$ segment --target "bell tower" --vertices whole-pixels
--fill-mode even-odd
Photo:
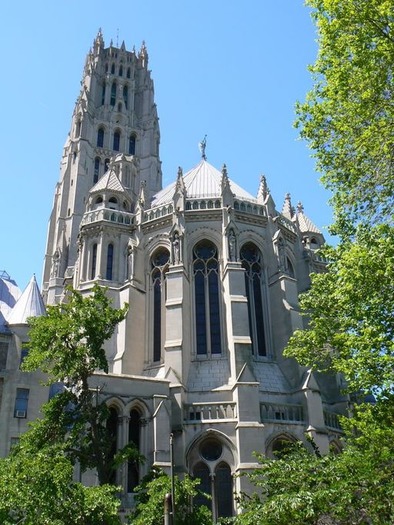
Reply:
[[[160,190],[162,185],[161,163],[159,157],[160,132],[156,107],[154,100],[154,86],[148,66],[148,53],[144,42],[139,52],[126,50],[124,41],[118,49],[111,42],[109,47],[105,47],[102,34],[100,29],[86,58],[81,85],[81,90],[75,105],[69,133],[63,151],[60,168],[60,179],[56,186],[54,201],[49,223],[43,275],[43,291],[48,304],[57,302],[63,290],[64,282],[72,282],[78,253],[78,235],[81,221],[87,205],[90,190],[108,170],[116,159],[122,159],[123,170],[121,174],[122,182],[129,192],[132,202],[136,202],[141,183],[145,184],[147,199]]]

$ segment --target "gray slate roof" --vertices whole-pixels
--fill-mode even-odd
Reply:
[[[188,198],[216,198],[221,196],[221,189],[222,173],[204,159],[202,159],[199,164],[183,175],[183,180]],[[152,207],[162,205],[171,202],[175,192],[176,182],[173,182],[155,195],[152,202]],[[256,202],[256,198],[242,188],[230,179],[230,187],[235,196],[241,199],[249,201]]]

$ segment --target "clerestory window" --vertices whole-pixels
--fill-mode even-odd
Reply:
[[[164,248],[159,248],[153,255],[151,259],[151,275],[153,291],[153,362],[160,362],[162,355],[162,351],[164,335],[163,331],[165,315],[165,301],[166,297],[165,282],[166,273],[169,267],[169,260],[170,256],[169,251]]]
[[[211,241],[203,240],[196,244],[193,251],[193,262],[195,309],[196,345],[196,354],[199,356],[218,355],[222,353],[221,342],[220,305],[219,276],[219,269],[218,252],[216,247]]]
[[[262,256],[260,251],[254,243],[248,242],[241,247],[240,256],[242,265],[245,270],[245,278],[246,292],[248,303],[249,325],[252,342],[253,352],[256,356],[267,356],[266,329],[266,314],[264,306],[264,277]]]

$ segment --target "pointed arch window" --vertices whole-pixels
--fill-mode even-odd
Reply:
[[[120,133],[119,131],[115,131],[113,139],[113,150],[115,151],[119,151],[120,149]]]
[[[243,268],[245,269],[245,282],[248,305],[249,323],[250,333],[254,355],[259,356],[267,356],[266,331],[266,317],[264,305],[264,298],[263,289],[264,277],[261,251],[252,243],[248,241],[241,249],[240,255]]]
[[[233,479],[230,467],[225,461],[220,460],[223,450],[222,444],[216,438],[209,438],[200,445],[199,450],[200,456],[203,460],[198,462],[193,469],[193,477],[200,479],[199,490],[211,497],[208,498],[201,494],[194,498],[195,505],[205,505],[212,510],[214,523],[221,517],[231,517],[233,514]]]
[[[100,164],[100,158],[98,157],[96,157],[94,163],[94,170],[93,183],[95,184],[97,183],[99,178]]]
[[[221,354],[221,329],[220,316],[219,265],[217,248],[213,243],[207,240],[203,240],[195,245],[193,252],[193,261],[195,308],[196,344],[196,351],[197,355],[216,355]]]
[[[113,272],[114,252],[114,246],[111,242],[110,244],[108,244],[107,252],[106,273],[106,279],[108,280],[112,280],[113,278]]]
[[[97,255],[97,244],[95,243],[92,248],[91,270],[90,280],[91,279],[92,280],[95,278],[96,274]]]
[[[131,77],[131,73],[130,66],[127,70],[127,76],[126,74],[127,78],[129,78]]]
[[[101,105],[104,105],[105,103],[106,87],[106,85],[105,81],[102,85],[101,100]]]
[[[126,84],[123,89],[123,98],[126,109],[128,108],[128,87]]]
[[[160,247],[153,255],[151,261],[151,273],[153,292],[153,362],[160,362],[162,355],[163,340],[164,338],[163,330],[165,313],[165,298],[166,300],[165,281],[166,273],[169,267],[169,261],[170,255],[168,250]]]
[[[111,74],[115,74],[115,65],[116,64],[112,63],[111,68]]]
[[[119,70],[119,76],[123,76],[123,67],[124,66],[120,65]]]
[[[131,134],[129,138],[129,154],[131,155],[135,155],[136,143],[136,138],[134,134]]]
[[[129,443],[134,445],[138,452],[140,452],[141,442],[141,415],[138,409],[133,409],[130,411],[129,428]],[[139,483],[140,476],[139,469],[139,465],[137,461],[130,460],[128,463],[127,474],[127,492],[131,494]]]
[[[117,87],[116,82],[113,82],[111,88],[111,95],[110,102],[111,106],[115,106],[116,98]]]
[[[110,459],[114,458],[117,451],[118,445],[117,439],[118,421],[118,414],[117,410],[112,406],[109,410],[109,414],[106,423],[107,435],[110,443],[109,452]],[[116,484],[116,471],[112,470],[110,474],[110,480],[109,480],[111,484]]]
[[[104,143],[104,128],[100,127],[98,130],[97,137],[97,147],[103,147]]]

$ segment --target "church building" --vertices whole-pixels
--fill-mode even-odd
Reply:
[[[272,457],[287,441],[303,440],[309,433],[324,454],[339,443],[340,429],[337,418],[347,407],[336,378],[313,374],[282,354],[292,332],[305,326],[299,311],[299,294],[310,286],[310,272],[323,272],[326,266],[318,251],[325,239],[305,213],[301,202],[294,207],[288,194],[279,212],[264,177],[256,178],[257,195],[250,194],[233,181],[225,165],[216,168],[207,161],[205,139],[195,166],[179,168],[170,185],[163,188],[160,155],[160,131],[147,50],[144,43],[139,51],[128,51],[124,45],[106,47],[100,30],[87,57],[82,80],[62,158],[60,179],[56,186],[45,255],[42,292],[45,304],[59,304],[68,284],[88,295],[95,283],[106,287],[115,307],[130,304],[129,313],[106,346],[110,374],[97,373],[92,383],[110,408],[111,420],[119,448],[133,441],[147,460],[140,468],[123,466],[117,473],[117,483],[123,487],[126,505],[132,503],[134,487],[153,465],[170,470],[170,438],[172,442],[175,473],[200,477],[202,488],[211,494],[214,518],[236,514],[235,492],[248,489],[247,477],[238,476],[256,466],[255,451]],[[6,338],[18,337],[17,324],[8,321]],[[92,473],[81,478],[94,484]],[[10,391],[9,405],[15,402]]]

